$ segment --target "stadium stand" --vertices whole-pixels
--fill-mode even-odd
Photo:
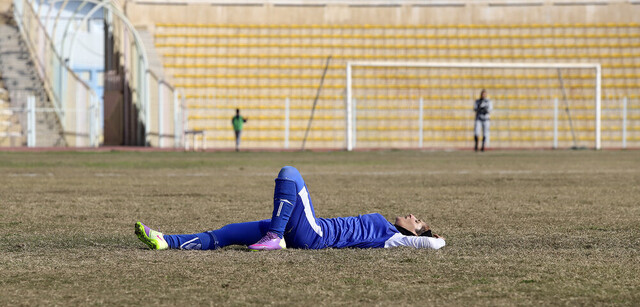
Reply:
[[[52,108],[42,83],[36,72],[28,50],[22,37],[10,14],[4,12],[0,17],[0,82],[1,86],[0,91],[0,146],[21,146],[26,145],[26,132],[27,118],[25,110],[27,97],[31,96],[35,97],[36,106],[41,110],[47,110]],[[37,112],[35,117],[36,125],[36,145],[44,147],[66,146],[59,120],[54,112]]]
[[[13,112],[9,105],[9,95],[2,81],[0,81],[0,147],[15,146],[21,145],[22,139],[22,132],[20,128],[18,115]],[[0,80],[2,79],[2,75],[0,73]]]
[[[627,142],[640,145],[640,101],[638,93],[640,86],[640,25],[635,22],[553,22],[427,24],[303,23],[244,22],[211,23],[175,22],[181,18],[173,17],[169,23],[158,18],[152,27],[157,49],[171,82],[185,94],[189,129],[206,130],[212,147],[231,147],[233,138],[229,123],[234,108],[241,108],[250,120],[246,127],[245,139],[250,147],[282,147],[285,98],[290,100],[291,142],[301,142],[327,57],[332,56],[321,92],[309,140],[313,147],[344,147],[344,111],[345,65],[347,61],[525,62],[533,63],[578,62],[601,63],[603,70],[603,95],[602,138],[604,147],[620,147],[622,126],[622,98],[627,98]],[[559,127],[561,143],[568,144],[572,142],[571,129],[585,145],[593,141],[594,97],[594,73],[585,71],[562,71],[562,81],[555,70],[481,71],[461,71],[371,68],[355,71],[354,88],[357,101],[358,143],[371,147],[390,141],[394,147],[415,147],[417,137],[406,132],[417,129],[418,114],[404,115],[401,110],[411,111],[417,109],[416,100],[425,99],[425,141],[435,147],[466,147],[471,141],[469,135],[472,125],[471,103],[481,88],[486,88],[495,103],[492,142],[498,147],[549,147],[552,130],[548,120],[553,116],[551,99],[566,97],[571,113],[560,112],[559,118],[565,122],[571,117],[573,129],[566,123]]]

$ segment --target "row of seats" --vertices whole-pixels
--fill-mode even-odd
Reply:
[[[256,33],[160,33],[155,35],[156,38],[187,38],[185,39],[203,38],[207,39],[211,38],[226,39],[224,38],[245,39],[345,39],[447,39],[548,39],[552,38],[557,39],[590,39],[594,38],[603,39],[609,38],[632,39],[639,38],[640,34],[636,33],[558,33],[536,34],[523,33],[519,34],[420,34],[416,33],[410,34],[324,34],[305,33],[303,34],[289,33],[265,34]]]
[[[630,23],[578,23],[564,24],[560,23],[548,24],[469,24],[443,25],[432,25],[428,24],[410,25],[389,25],[353,24],[204,24],[182,23],[156,23],[156,27],[163,28],[217,28],[240,29],[329,29],[333,30],[338,29],[534,29],[545,28],[549,29],[572,28],[578,29],[591,28],[636,28],[640,27],[639,23],[632,22]]]
[[[640,53],[614,53],[609,52],[605,53],[591,54],[584,53],[550,54],[546,55],[542,54],[494,55],[496,54],[399,54],[377,55],[368,54],[338,55],[332,55],[332,59],[357,60],[367,60],[376,59],[380,60],[399,59],[423,59],[449,57],[454,58],[464,58],[468,57],[481,58],[555,58],[570,58],[568,59],[579,58],[585,59],[594,58],[618,58],[635,57],[640,56]],[[228,58],[237,59],[327,59],[326,55],[312,54],[229,54],[210,53],[206,54],[198,53],[163,53],[164,58],[187,59],[230,59]]]
[[[421,75],[408,73],[410,74],[354,74],[353,79],[383,79],[422,80],[428,78],[442,80],[447,80],[451,79],[460,80],[480,80],[484,81],[497,79],[524,80],[538,80],[553,79],[557,78],[557,74],[503,74],[499,73],[493,74],[443,74],[433,75],[425,74]],[[211,79],[262,79],[266,80],[281,79],[307,79],[320,80],[321,74],[256,74],[185,74],[179,73],[174,75],[174,78]],[[640,73],[617,73],[613,74],[603,74],[602,78],[606,80],[615,79],[631,79],[640,78]],[[576,79],[585,80],[593,80],[596,76],[592,74],[566,74],[562,76],[566,80]],[[334,79],[345,80],[344,74],[327,74],[324,79]]]
[[[216,88],[239,89],[318,89],[318,84],[230,84],[208,83],[176,83],[175,86],[182,88]],[[469,84],[368,84],[366,85],[353,85],[351,89],[382,89],[386,90],[401,89],[464,89],[469,88]],[[559,89],[559,84],[493,84],[482,86],[488,90],[513,89],[518,89],[522,90],[529,89]],[[626,88],[635,89],[640,88],[640,83],[623,83],[621,84],[603,84],[601,88]],[[565,85],[564,89],[594,89],[594,84],[575,84],[573,85]],[[344,89],[344,84],[324,84],[322,89]]]
[[[503,142],[532,142],[539,141],[549,142],[553,141],[553,136],[508,136],[506,137],[492,137],[490,141],[494,142],[498,141]],[[356,140],[359,142],[395,142],[399,141],[406,142],[418,142],[418,137],[363,137]],[[436,136],[432,137],[423,137],[423,141],[428,142],[471,142],[470,136]],[[257,142],[265,142],[284,141],[283,137],[273,136],[245,136],[242,141]],[[332,136],[330,137],[308,137],[306,141],[325,142],[344,142],[344,138],[340,137]],[[211,136],[207,135],[206,138],[209,141],[235,141],[234,136],[222,136],[224,135]],[[621,137],[611,136],[602,136],[602,141],[621,141]],[[593,142],[595,138],[582,136],[576,138],[578,141]],[[558,137],[559,142],[573,142],[573,137]],[[626,141],[631,141],[635,142],[640,141],[640,137],[628,137]],[[290,137],[290,141],[302,141],[304,137]],[[200,140],[201,136],[195,139]]]
[[[248,64],[235,64],[222,62],[224,63],[206,64],[197,63],[193,64],[175,64],[167,63],[163,66],[167,68],[188,69],[192,69],[196,68],[205,69],[218,69],[222,68],[237,69],[284,69],[289,70],[294,69],[321,70],[325,68],[325,64]],[[607,63],[601,64],[601,68],[629,68],[636,69],[640,68],[640,62],[638,63]],[[345,64],[331,64],[327,67],[330,69],[345,69]],[[443,55],[442,58],[462,58],[455,55]],[[499,59],[499,56],[492,56],[493,59]],[[473,59],[473,56],[469,56],[470,59]]]
[[[508,132],[529,131],[554,131],[553,126],[511,126],[507,127],[494,125],[491,131],[504,131]],[[391,132],[396,131],[416,131],[417,127],[397,126],[376,126],[374,127],[357,127],[356,131],[374,131],[383,132],[387,131]],[[474,128],[471,126],[429,126],[427,131],[469,131]],[[283,131],[285,127],[281,126],[250,126],[246,127],[245,131]],[[230,127],[222,127],[209,125],[205,126],[196,125],[192,128],[196,130],[219,131],[229,131]],[[594,127],[576,127],[572,128],[564,126],[558,127],[558,131],[593,131]],[[314,126],[313,129],[317,131],[344,131],[344,128],[331,126]],[[622,131],[622,126],[610,126],[602,129],[602,131]],[[292,126],[289,131],[306,131],[307,126]],[[640,126],[627,127],[627,131],[640,131]]]
[[[316,97],[312,95],[288,95],[284,94],[280,95],[244,94],[188,94],[183,96],[188,100],[199,99],[234,99],[239,101],[246,100],[258,100],[279,99],[283,101],[288,98],[292,100],[312,100]],[[353,97],[358,100],[381,100],[386,101],[409,100],[418,100],[421,98],[431,100],[472,99],[471,97],[464,95],[432,95],[427,94],[423,95],[357,95]],[[516,94],[512,95],[492,95],[493,99],[506,101],[523,100],[527,101],[534,100],[534,101],[558,99],[563,97],[559,95],[529,95]],[[619,94],[617,95],[611,94],[609,95],[603,95],[602,99],[613,101],[621,101],[623,98],[634,99],[640,98],[640,94]],[[593,102],[595,95],[567,95],[567,98],[573,101],[582,100]],[[339,101],[344,102],[344,95],[323,95],[321,100],[328,101]]]
[[[529,121],[540,120],[544,120],[549,121],[554,119],[553,115],[512,114],[506,115],[493,115],[491,120],[510,120],[521,121],[525,120]],[[357,120],[387,121],[402,120],[411,120],[416,121],[420,118],[416,115],[372,115],[370,116],[357,116]],[[473,115],[456,115],[445,114],[441,115],[423,115],[423,119],[436,121],[455,120],[466,121],[470,122],[474,119]],[[189,115],[188,120],[229,120],[230,116],[210,115],[197,114],[199,115]],[[285,115],[259,115],[250,117],[255,120],[285,120]],[[344,116],[340,115],[315,115],[314,120],[344,120]],[[591,121],[595,120],[595,115],[586,115],[574,114],[570,117],[574,120],[578,120]],[[608,115],[604,114],[600,116],[602,120],[621,121],[623,115],[615,114]],[[290,120],[309,120],[309,115],[301,116],[290,116]],[[638,115],[627,115],[627,120],[640,120],[640,114]],[[561,112],[559,116],[560,121],[569,118]]]
[[[284,110],[285,106],[281,104],[264,105],[224,104],[225,105],[217,104],[213,105],[207,104],[189,104],[187,109],[195,110],[199,109],[232,110],[237,108],[259,110]],[[552,110],[555,108],[550,105],[529,104],[527,105],[502,105],[498,108],[494,109],[494,112],[503,112],[527,110],[527,111],[548,110]],[[419,107],[414,105],[386,104],[385,105],[369,106],[363,106],[357,105],[355,109],[364,111],[371,110],[388,110],[411,111],[418,111]],[[433,111],[437,110],[441,111],[456,110],[469,110],[471,105],[467,103],[463,105],[431,105],[423,106],[423,110]],[[313,109],[320,110],[344,110],[343,104],[339,105],[319,106],[314,107],[309,105],[302,105],[290,106],[290,110],[309,110]],[[590,105],[577,105],[570,108],[573,110],[594,110],[596,106]],[[640,110],[640,105],[633,105],[626,108],[633,110]],[[617,108],[608,108],[604,110],[619,110],[620,106]],[[565,105],[560,105],[559,109],[563,110]]]
[[[275,42],[259,43],[237,42],[202,42],[198,43],[194,42],[176,42],[173,40],[165,40],[169,42],[156,43],[155,46],[159,48],[299,48],[316,49],[320,48],[327,49],[363,49],[367,50],[376,49],[403,50],[466,50],[470,49],[479,50],[496,50],[494,51],[507,50],[560,49],[584,49],[588,48],[609,49],[630,49],[639,47],[639,43],[625,43],[621,42],[611,43],[601,43],[583,44],[556,44],[552,45],[544,44],[505,44],[494,46],[489,44],[475,48],[468,46],[454,44],[446,46],[441,44],[397,44],[347,43],[329,43],[307,42]]]
[[[543,43],[500,44],[468,44],[463,45],[455,44],[397,44],[345,43],[320,43],[316,42],[304,43],[295,43],[291,42],[283,43],[260,43],[232,42],[223,43],[219,42],[193,43],[174,42],[173,40],[165,40],[170,42],[156,43],[155,46],[159,48],[164,48],[168,47],[177,48],[285,48],[310,48],[314,49],[318,48],[349,49],[368,49],[411,50],[415,49],[422,50],[466,50],[470,49],[481,50],[489,49],[493,50],[544,49],[591,49],[595,48],[604,49],[630,49],[640,47],[640,43],[632,42],[620,42],[610,43],[606,42],[590,43],[566,43],[560,42],[551,44]]]

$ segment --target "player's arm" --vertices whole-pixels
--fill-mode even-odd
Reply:
[[[419,248],[440,249],[446,245],[444,238],[437,236],[439,235],[434,235],[434,237],[424,237],[420,236],[416,237],[410,236],[406,237],[407,241],[407,245],[415,248]]]
[[[385,247],[389,247],[406,246],[415,248],[419,248],[440,249],[446,245],[444,238],[434,234],[434,237],[418,236],[405,236],[400,234],[396,234],[385,243]]]

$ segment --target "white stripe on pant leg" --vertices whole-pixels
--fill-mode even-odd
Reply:
[[[304,212],[307,219],[307,220],[314,231],[322,238],[323,234],[321,227],[317,224],[311,208],[308,191],[307,191],[306,187],[302,187],[304,188],[298,193],[301,198],[302,201],[304,206]]]
[[[278,207],[278,213],[276,213],[276,216],[280,216],[280,212],[282,211],[282,205],[283,207],[285,202],[286,203],[292,206],[294,205],[289,201],[285,199],[280,199],[280,207]]]
[[[184,243],[180,246],[180,249],[197,249],[194,247],[197,247],[201,244],[199,243],[190,243],[192,242],[199,239],[198,237],[195,238],[190,240]]]
[[[283,204],[283,203],[284,202],[280,201],[279,207],[277,211],[276,216],[280,216],[281,211]]]

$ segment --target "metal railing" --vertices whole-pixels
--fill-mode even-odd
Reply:
[[[91,123],[92,114],[96,114],[98,99],[95,92],[70,69],[57,51],[54,44],[37,14],[31,2],[27,0],[14,0],[14,18],[25,41],[35,65],[36,70],[40,78],[44,83],[44,87],[52,104],[52,109],[58,116],[67,146],[77,147],[98,146],[99,142],[99,125]],[[60,86],[63,81],[65,86]]]

